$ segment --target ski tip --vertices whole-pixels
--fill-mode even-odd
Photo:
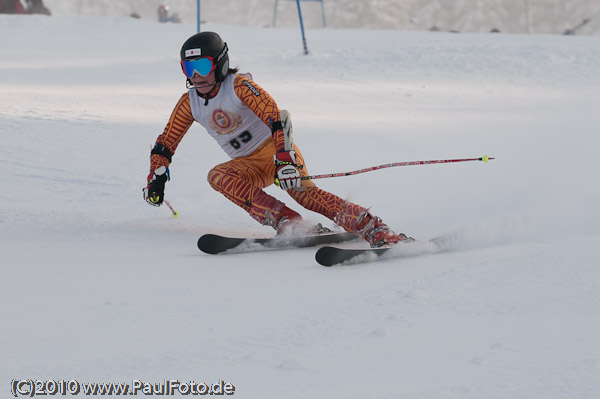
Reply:
[[[332,259],[332,252],[335,252],[335,248],[327,246],[325,246],[318,249],[315,255],[315,259],[320,266],[330,267],[334,265],[335,263]]]
[[[212,234],[204,234],[198,239],[197,243],[198,249],[203,252],[208,254],[215,255],[220,253],[227,249],[223,249],[221,244],[219,247],[220,240],[220,236]]]

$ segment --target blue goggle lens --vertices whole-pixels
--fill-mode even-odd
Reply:
[[[183,60],[182,64],[185,75],[189,78],[193,77],[194,73],[198,73],[200,75],[204,77],[208,76],[215,68],[212,58],[201,58],[193,60]]]

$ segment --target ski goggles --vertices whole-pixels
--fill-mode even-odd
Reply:
[[[205,77],[215,70],[216,66],[213,57],[205,57],[192,60],[182,60],[181,63],[184,74],[189,78],[192,78],[195,73],[199,74],[200,76]]]

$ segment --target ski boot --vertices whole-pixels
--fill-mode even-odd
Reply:
[[[273,227],[274,227],[277,232],[276,235],[292,235],[298,227],[302,225],[303,220],[302,216],[288,207],[284,207],[280,213],[278,218]]]
[[[303,218],[296,212],[286,207],[283,211],[276,225],[277,236],[288,236],[286,235],[295,236],[313,236],[332,233],[334,232],[320,223],[310,226],[305,223]]]
[[[415,240],[411,237],[407,237],[404,233],[397,234],[390,229],[380,218],[372,215],[367,211],[363,211],[359,216],[356,223],[356,228],[358,232],[369,244],[373,248],[378,248],[404,241],[409,242]]]

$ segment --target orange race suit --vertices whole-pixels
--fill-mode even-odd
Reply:
[[[274,154],[284,150],[284,137],[280,121],[280,110],[272,97],[252,80],[249,74],[229,74],[220,85],[218,93],[207,101],[193,87],[179,99],[162,134],[156,139],[156,145],[164,147],[170,155],[175,154],[177,147],[194,121],[199,122],[232,159],[215,167],[208,172],[208,183],[231,201],[248,212],[250,216],[262,224],[278,229],[282,218],[300,219],[299,215],[280,201],[262,190],[274,183],[275,173]],[[310,180],[303,180],[303,187],[287,190],[288,194],[303,207],[325,216],[348,231],[360,234],[359,217],[369,214],[366,209],[319,188]],[[171,160],[167,156],[155,153],[151,157],[150,173],[161,166],[169,167]],[[294,145],[297,166],[301,176],[308,176],[308,171],[299,149]]]

